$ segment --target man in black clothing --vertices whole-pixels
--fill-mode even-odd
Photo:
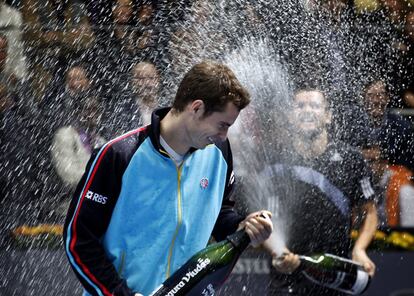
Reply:
[[[265,169],[263,173],[265,179],[271,180],[275,187],[275,198],[278,204],[278,220],[285,222],[280,227],[285,230],[285,249],[277,248],[268,240],[264,246],[271,251],[273,263],[271,291],[276,295],[342,295],[341,293],[313,284],[297,271],[300,261],[297,254],[329,253],[348,258],[351,250],[350,234],[352,221],[351,216],[353,208],[360,208],[366,217],[360,229],[360,234],[352,250],[352,259],[362,264],[368,273],[373,277],[376,267],[365,252],[374,234],[377,224],[377,216],[373,190],[370,181],[370,173],[360,153],[342,143],[336,143],[330,140],[327,129],[331,121],[331,114],[324,93],[318,89],[305,88],[295,92],[293,106],[289,118],[292,136],[291,146],[281,155],[279,160]]]
[[[390,95],[389,90],[385,81],[380,79],[375,79],[366,85],[363,92],[365,109],[365,115],[362,127],[358,137],[354,140],[356,144],[364,148],[363,152],[367,159],[373,159],[373,153],[380,154],[389,164],[402,165],[414,171],[414,153],[413,142],[414,130],[411,123],[400,115],[391,113],[387,108],[390,100]]]

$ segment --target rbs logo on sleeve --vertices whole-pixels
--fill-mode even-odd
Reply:
[[[105,204],[106,204],[107,200],[107,197],[104,196],[97,193],[95,193],[89,190],[86,194],[86,198],[98,203]]]

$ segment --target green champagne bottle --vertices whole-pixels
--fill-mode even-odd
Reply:
[[[358,295],[364,292],[368,288],[371,278],[361,265],[351,260],[326,253],[324,254],[315,254],[308,256],[300,255],[301,264],[300,264],[299,269],[309,280],[319,285],[334,289],[352,295]]]
[[[222,241],[208,246],[194,255],[165,281],[162,285],[148,296],[213,296],[226,279],[231,272],[237,260],[243,251],[250,243],[250,238],[244,230],[239,230]]]

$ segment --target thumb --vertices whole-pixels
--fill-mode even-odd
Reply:
[[[369,262],[365,262],[363,266],[366,272],[371,276],[373,275],[374,270],[374,266]]]

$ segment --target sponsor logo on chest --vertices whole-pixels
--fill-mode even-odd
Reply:
[[[203,177],[200,181],[200,187],[204,190],[205,188],[206,190],[209,184],[209,181],[207,177]]]

